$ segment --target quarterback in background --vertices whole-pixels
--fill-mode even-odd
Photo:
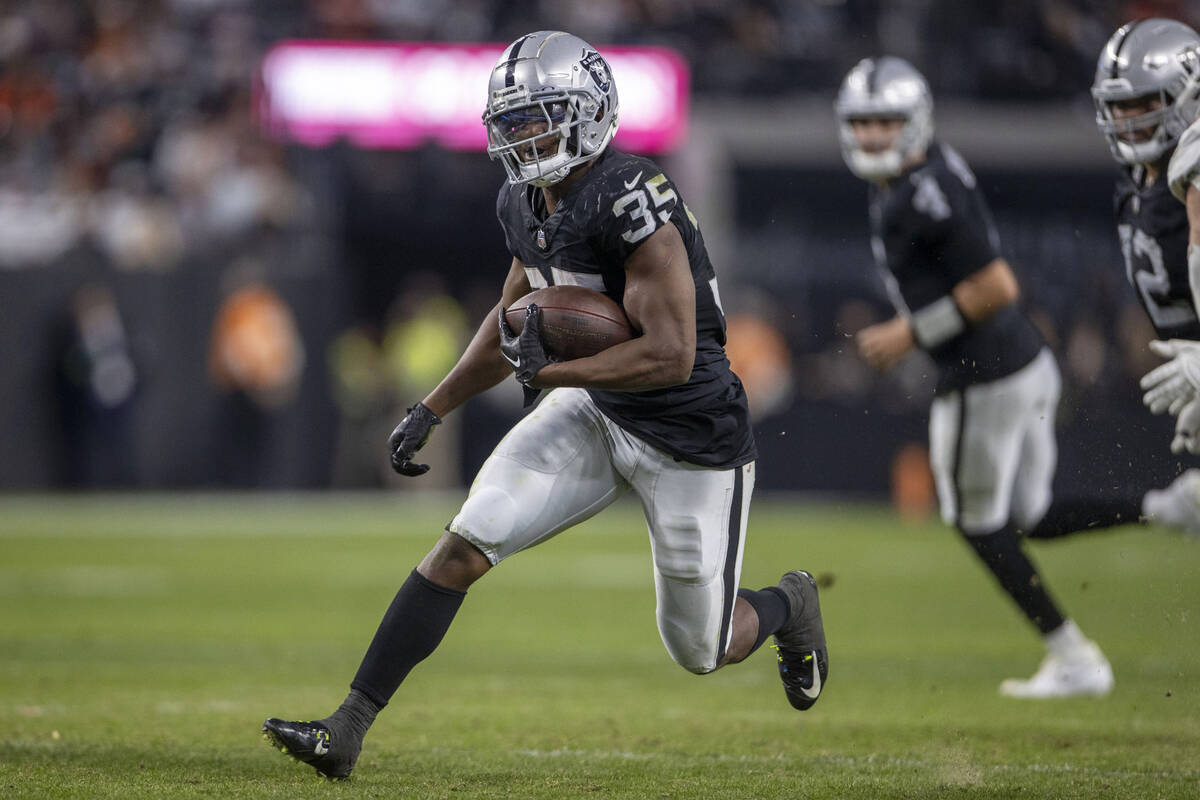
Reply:
[[[901,58],[864,59],[846,75],[835,104],[844,159],[853,173],[869,182],[871,243],[875,259],[898,315],[857,333],[859,352],[874,368],[888,369],[918,347],[929,354],[937,368],[937,385],[930,417],[930,452],[943,520],[954,526],[1042,636],[1047,654],[1032,678],[1003,680],[1002,694],[1024,698],[1107,694],[1113,685],[1113,673],[1100,648],[1063,614],[1023,547],[1022,536],[1053,537],[1075,530],[1135,522],[1140,511],[1136,502],[1074,503],[1052,500],[1051,486],[1056,465],[1055,416],[1062,381],[1055,359],[1020,306],[1017,279],[1002,255],[989,211],[970,168],[952,148],[933,139],[932,98],[924,76]]]
[[[816,703],[828,676],[828,656],[816,584],[810,573],[794,569],[762,591],[738,589],[756,454],[744,390],[724,355],[725,325],[715,274],[700,232],[674,184],[652,161],[618,152],[609,146],[619,120],[617,91],[605,59],[583,40],[564,32],[540,31],[520,37],[507,48],[491,74],[485,115],[490,155],[502,162],[508,179],[499,192],[497,212],[512,259],[497,302],[450,373],[402,420],[389,441],[393,465],[402,475],[418,476],[429,468],[413,460],[442,417],[513,374],[531,399],[550,389],[539,405],[503,438],[476,477],[464,504],[433,548],[402,585],[377,630],[342,706],[328,718],[311,722],[267,719],[262,731],[275,746],[331,777],[346,777],[354,767],[366,731],[412,668],[436,649],[472,584],[509,556],[537,545],[597,513],[629,490],[638,495],[649,530],[659,633],[672,660],[697,675],[743,660],[774,634],[784,694],[801,711]],[[588,357],[554,363],[545,354],[537,305],[530,302],[519,335],[505,321],[504,311],[533,289],[571,284],[600,291],[621,305],[639,335]]]
[[[1128,277],[1158,337],[1150,349],[1169,360],[1143,377],[1144,401],[1153,413],[1169,412],[1177,416],[1176,434],[1171,444],[1172,452],[1200,453],[1200,402],[1195,401],[1200,379],[1200,334],[1200,193],[1192,186],[1186,210],[1173,196],[1182,200],[1200,170],[1200,131],[1194,123],[1200,113],[1200,36],[1188,26],[1173,20],[1155,18],[1131,22],[1116,30],[1100,54],[1091,93],[1096,105],[1098,130],[1105,136],[1114,159],[1122,166],[1114,197],[1117,228]],[[1149,517],[1200,532],[1200,470],[1187,470],[1165,490],[1147,493],[1143,511]]]

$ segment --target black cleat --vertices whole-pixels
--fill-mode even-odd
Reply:
[[[271,717],[263,723],[262,730],[264,739],[289,757],[313,766],[319,775],[331,779],[349,778],[361,748],[361,743],[356,742],[352,744],[334,740],[332,731],[322,722],[286,721]]]
[[[806,571],[797,570],[786,573],[777,586],[788,598],[791,614],[788,620],[775,634],[775,645],[778,655],[778,667],[787,697],[792,706],[801,711],[809,709],[818,699],[828,677],[828,655],[815,578]]]

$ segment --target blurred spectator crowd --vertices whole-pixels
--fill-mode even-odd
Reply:
[[[603,4],[587,0],[460,0],[313,0],[306,4],[269,0],[75,0],[0,2],[0,266],[45,263],[88,236],[118,267],[168,269],[189,249],[242,235],[255,226],[297,223],[307,210],[304,193],[283,167],[279,152],[254,134],[250,100],[257,58],[271,42],[287,37],[484,41],[507,41],[534,26],[567,28],[594,42],[667,44],[678,48],[692,64],[696,92],[755,94],[827,91],[853,62],[867,53],[888,52],[906,57],[931,76],[936,93],[998,99],[1078,97],[1101,45],[1117,24],[1134,16],[1162,12],[1195,24],[1200,18],[1200,4],[1183,0],[1022,0],[983,4],[938,0],[759,0],[739,4],[709,0],[630,0]]]
[[[170,269],[190,250],[242,235],[257,224],[280,224],[299,218],[304,195],[284,169],[278,152],[255,136],[248,97],[262,38],[253,18],[247,11],[204,2],[150,3],[103,0],[85,3],[50,0],[33,3],[6,3],[0,16],[0,129],[0,266],[47,263],[86,239],[116,266],[128,269]]]

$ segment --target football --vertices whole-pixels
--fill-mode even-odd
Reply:
[[[514,332],[519,334],[523,327],[526,307],[535,303],[540,310],[542,339],[547,355],[556,360],[563,361],[586,357],[633,338],[634,332],[628,318],[618,304],[601,292],[577,286],[563,285],[538,289],[517,300],[505,311],[507,323]]]

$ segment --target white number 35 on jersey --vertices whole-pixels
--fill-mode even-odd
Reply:
[[[669,221],[677,196],[676,192],[670,186],[664,186],[668,180],[662,172],[644,182],[642,186],[633,189],[616,200],[613,205],[613,214],[617,217],[627,214],[639,225],[621,235],[626,242],[635,243],[647,237],[657,229],[660,223],[656,221],[655,216],[664,224]],[[640,177],[641,173],[626,185],[626,189]]]

